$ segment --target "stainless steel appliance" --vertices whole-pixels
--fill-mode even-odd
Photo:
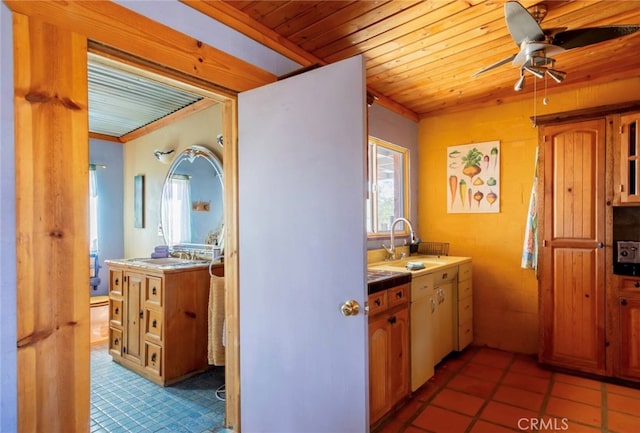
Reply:
[[[623,241],[618,241],[615,243],[616,247],[614,254],[615,259],[614,262],[614,274],[627,275],[631,275],[633,276],[640,275],[640,241],[634,241],[627,240]]]

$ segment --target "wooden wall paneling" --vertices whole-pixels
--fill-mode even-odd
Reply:
[[[87,287],[88,247],[88,141],[86,37],[25,15],[14,14],[16,182],[17,279],[18,429],[24,432],[86,432],[89,425],[89,292]]]

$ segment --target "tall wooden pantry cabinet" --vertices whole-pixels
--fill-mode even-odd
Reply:
[[[539,119],[539,156],[538,215],[540,331],[539,360],[542,364],[600,376],[609,376],[640,383],[640,272],[637,276],[620,275],[616,246],[621,237],[633,236],[631,231],[615,234],[616,215],[624,215],[626,225],[629,219],[640,227],[640,170],[640,144],[637,139],[640,122],[640,103],[551,116]],[[628,207],[623,214],[616,211],[623,207]],[[640,228],[633,235],[640,239]]]

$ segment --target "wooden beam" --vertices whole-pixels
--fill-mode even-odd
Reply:
[[[89,139],[93,139],[112,142],[121,143],[122,145],[122,141],[117,137],[105,134],[96,133],[92,132],[89,132]]]
[[[88,105],[86,37],[27,16],[14,14],[15,126],[16,157],[16,200],[17,310],[18,430],[22,432],[85,432],[89,426],[90,357],[89,342],[88,238],[88,200],[81,199],[89,195],[88,166]]]
[[[215,77],[216,84],[235,92],[249,90],[276,81],[275,75],[159,23],[151,20],[110,1],[74,1],[66,2],[5,0],[5,4],[12,10],[88,36],[88,38],[130,54],[141,59],[152,59],[156,63],[190,76],[200,79]]]

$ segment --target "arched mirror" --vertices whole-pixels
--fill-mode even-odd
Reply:
[[[223,193],[222,164],[213,152],[203,146],[190,146],[176,157],[169,170],[163,188],[161,204],[161,222],[165,242],[172,251],[187,250],[206,255],[212,254],[213,258],[222,253],[224,241],[223,236]]]

